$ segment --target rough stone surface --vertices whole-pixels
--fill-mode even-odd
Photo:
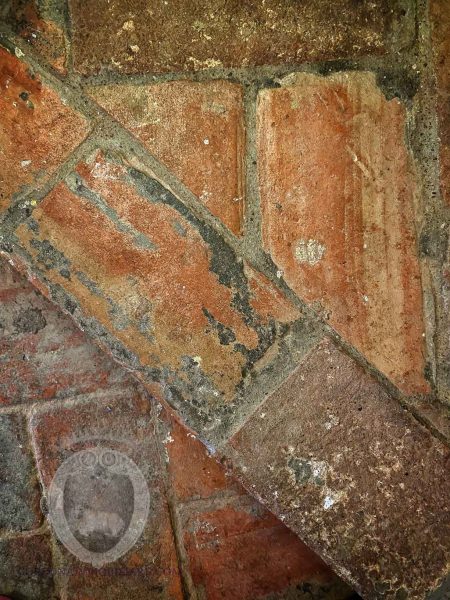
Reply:
[[[67,42],[63,29],[64,17],[62,4],[51,0],[4,0],[0,9],[0,18],[4,19],[12,28],[19,35],[37,50],[47,61],[50,65],[62,74],[66,74]]]
[[[236,234],[242,232],[244,204],[244,190],[243,155],[244,143],[242,92],[240,85],[225,81],[196,82],[186,81],[176,81],[148,86],[128,85],[90,88],[90,94],[123,125],[141,140],[153,155],[167,166],[204,203],[206,207]]]
[[[67,397],[99,390],[111,388],[129,383],[129,377],[123,370],[117,369],[113,362],[80,332],[69,317],[64,315],[49,303],[36,289],[13,270],[5,260],[0,260],[0,405],[8,405]]]
[[[70,406],[54,406],[36,408],[31,420],[31,428],[39,472],[46,491],[57,469],[64,460],[79,450],[98,446],[120,451],[134,461],[146,479],[150,494],[150,510],[144,531],[135,545],[121,558],[97,570],[82,563],[60,546],[57,563],[63,574],[60,583],[65,589],[65,597],[71,600],[110,598],[116,600],[128,595],[138,600],[153,597],[157,599],[182,599],[181,583],[168,506],[166,500],[158,446],[155,436],[154,421],[150,399],[130,387],[127,391],[119,393],[94,394]]]
[[[310,546],[318,549],[365,598],[423,599],[446,575],[450,553],[449,477],[448,470],[450,455],[448,448],[434,438],[381,389],[379,385],[329,341],[317,347],[282,386],[258,408],[252,417],[230,442],[227,452],[247,487],[264,500]]]
[[[374,75],[366,73],[340,73],[326,78],[310,74],[300,74],[287,77],[280,88],[264,90],[259,95],[258,124],[259,169],[264,244],[281,270],[286,281],[303,299],[315,306],[344,337],[406,393],[425,392],[430,388],[424,377],[424,332],[420,273],[416,252],[413,200],[415,192],[415,177],[405,145],[405,109],[396,98],[388,102],[375,84]]]
[[[47,535],[35,534],[30,536],[7,538],[0,538],[0,592],[14,599],[27,600],[57,600],[57,595],[54,588],[52,558],[50,541]]]
[[[248,600],[286,598],[301,600],[327,598],[337,600],[352,597],[352,591],[284,525],[245,492],[207,452],[205,448],[193,434],[164,413],[160,416],[164,426],[164,438],[171,489],[176,501],[188,566],[198,598],[237,600]]]
[[[252,394],[244,394],[254,375],[267,368],[281,350],[290,325],[297,321],[301,324],[300,314],[267,279],[236,258],[234,253],[209,226],[203,224],[184,208],[176,198],[156,181],[139,172],[97,155],[87,164],[81,164],[65,184],[58,185],[33,212],[29,221],[18,229],[18,237],[50,283],[60,285],[77,300],[83,310],[116,336],[143,367],[143,375],[162,384],[165,397],[178,408],[192,426],[211,435],[215,428],[225,428],[239,417],[237,409]],[[308,340],[299,334],[299,343],[308,345]]]
[[[446,202],[450,204],[450,6],[446,0],[431,0],[430,5],[432,36],[432,44],[435,62],[437,85],[437,106],[439,126],[440,145],[441,190]]]
[[[84,138],[88,132],[88,124],[82,116],[64,104],[61,98],[50,88],[42,83],[39,77],[31,72],[29,68],[6,50],[0,47],[0,112],[2,116],[2,128],[0,132],[1,163],[0,174],[0,213],[6,209],[19,192],[24,192],[44,183],[69,154]]]
[[[333,59],[370,53],[382,53],[390,44],[389,37],[395,28],[398,37],[402,39],[407,11],[401,2],[355,2],[351,0],[341,0],[331,3],[326,0],[304,2],[272,0],[256,4],[248,1],[228,0],[219,4],[213,0],[202,0],[195,3],[187,3],[183,0],[156,3],[147,1],[143,3],[136,0],[88,0],[70,0],[70,5],[73,28],[74,67],[83,74],[95,73],[104,68],[126,73],[145,72],[192,71],[214,67],[241,67],[270,64],[297,63],[310,60]],[[407,30],[405,42],[410,37]]]
[[[27,433],[25,419],[19,415],[2,413],[0,419],[0,530],[13,531],[23,531],[35,529],[39,526],[40,520],[38,483],[34,471],[34,466]]]

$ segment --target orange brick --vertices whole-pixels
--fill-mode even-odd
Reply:
[[[2,128],[0,132],[1,161],[0,174],[0,212],[6,210],[17,193],[29,190],[45,182],[76,146],[84,139],[88,132],[88,124],[82,116],[64,104],[55,91],[43,84],[38,75],[33,75],[27,66],[0,46],[0,112],[2,116]]]
[[[216,81],[200,83],[185,80],[147,86],[119,85],[90,88],[90,93],[97,102],[140,139],[154,156],[163,163],[204,203],[206,207],[236,234],[241,233],[243,222],[244,192],[243,155],[244,139],[242,93],[240,85],[224,81]]]
[[[265,278],[237,260],[232,250],[207,226],[202,224],[186,210],[180,202],[156,181],[99,156],[76,169],[84,182],[72,192],[64,183],[57,186],[33,212],[32,219],[17,230],[19,238],[51,283],[57,283],[76,298],[86,313],[95,318],[121,341],[149,370],[152,377],[164,383],[166,396],[185,415],[196,416],[196,427],[222,427],[218,414],[231,421],[236,417],[227,407],[233,401],[240,402],[245,375],[257,368],[260,361],[300,315]]]
[[[375,84],[373,74],[353,73],[322,77],[306,73],[287,78],[281,88],[262,91],[259,98],[258,123],[259,172],[262,203],[264,245],[282,271],[285,279],[298,295],[325,313],[331,324],[379,369],[407,393],[428,391],[428,384],[424,378],[424,354],[421,280],[415,245],[413,197],[416,192],[415,180],[405,142],[405,109],[397,99],[387,101]]]

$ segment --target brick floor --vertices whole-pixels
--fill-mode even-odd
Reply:
[[[300,540],[308,544],[366,599],[426,599],[445,594],[450,545],[446,465],[450,400],[448,370],[448,229],[446,149],[446,5],[440,1],[411,3],[404,0],[316,2],[184,2],[6,0],[0,9],[0,77],[3,126],[0,132],[0,253],[44,296],[72,317],[74,325],[58,314],[47,314],[46,301],[10,274],[1,285],[0,413],[6,460],[2,466],[4,540],[51,539],[55,594],[76,598],[124,595],[125,583],[136,597],[248,598],[337,597],[350,593]],[[52,535],[60,528],[83,557],[89,551],[78,539],[116,551],[144,522],[148,525],[133,555],[118,555],[118,579],[102,563],[96,573],[82,569]],[[97,434],[133,438],[141,449],[132,463],[113,451],[74,452],[75,438]],[[67,480],[75,498],[88,491],[101,508],[81,514],[65,503],[65,483],[48,487],[69,466],[82,471]],[[146,487],[155,488],[148,522],[133,508],[146,506]],[[37,480],[50,498],[41,501],[48,520],[39,516]],[[122,506],[118,514],[100,502],[115,500]],[[96,494],[111,475],[110,494]],[[228,472],[238,477],[248,492],[229,481]],[[131,504],[131,472],[139,500]],[[137,576],[152,562],[147,578]],[[93,347],[75,325],[102,350]]]
[[[8,460],[0,469],[2,480],[7,482],[3,492],[0,525],[30,530],[13,538],[0,536],[0,592],[32,600],[58,598],[82,599],[119,598],[132,594],[133,598],[181,598],[185,586],[200,598],[266,598],[272,594],[279,598],[309,593],[308,597],[342,599],[353,597],[352,592],[323,561],[229,476],[224,467],[214,460],[195,436],[158,405],[121,369],[105,356],[57,309],[4,261],[0,261],[1,278],[5,301],[1,310],[3,322],[14,323],[24,311],[28,311],[21,321],[39,326],[28,326],[25,331],[4,327],[2,331],[2,373],[15,379],[17,346],[26,346],[29,360],[36,364],[42,350],[64,356],[65,366],[62,371],[51,363],[48,371],[56,385],[49,387],[45,375],[35,380],[24,395],[21,387],[9,386],[5,393],[5,405],[32,406],[29,425],[31,440],[24,431],[25,420],[15,415],[0,415],[1,445],[9,448]],[[123,452],[135,461],[146,476],[151,495],[150,517],[140,539],[122,558],[99,569],[78,560],[50,532],[40,532],[37,483],[30,475],[33,468],[32,446],[44,496],[58,467],[75,452],[98,445],[100,441],[104,445]],[[213,540],[193,541],[204,530]],[[236,586],[236,568],[242,576],[242,585]],[[87,387],[80,376],[84,369],[88,371]],[[30,318],[30,311],[39,311],[40,318]],[[183,549],[175,549],[175,536]],[[13,433],[14,441],[3,439]],[[14,473],[6,468],[14,463]],[[179,564],[180,553],[186,557]],[[72,354],[76,341],[77,355]]]

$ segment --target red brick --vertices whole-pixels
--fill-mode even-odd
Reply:
[[[416,252],[413,198],[416,192],[415,177],[405,142],[405,109],[396,98],[388,102],[375,84],[373,75],[366,73],[343,73],[325,78],[310,74],[299,74],[288,77],[281,88],[262,91],[259,97],[258,122],[259,173],[262,204],[264,244],[283,273],[284,279],[302,298],[316,307],[341,334],[397,385],[407,393],[428,391],[429,387],[424,378],[424,332],[420,273]]]
[[[0,592],[14,598],[20,598],[38,600],[57,600],[57,595],[54,588],[52,556],[50,541],[48,535],[36,534],[35,535],[6,538],[0,538]]]
[[[71,319],[64,315],[9,266],[6,261],[0,260],[0,302],[2,306],[0,325],[0,404],[7,405],[71,396],[128,384],[130,378],[124,371],[119,369],[94,344],[87,341],[84,334],[77,329]]]
[[[391,47],[390,38],[394,30],[400,45],[410,42],[408,23],[413,11],[402,17],[403,4],[379,0],[355,3],[351,0],[318,0],[299,3],[294,0],[268,0],[263,3],[233,0],[219,4],[214,0],[199,0],[194,3],[178,0],[167,3],[135,0],[69,0],[73,28],[73,51],[75,69],[84,74],[96,73],[102,69],[126,73],[147,72],[194,71],[217,67],[251,67],[257,65],[300,63],[306,61],[343,58],[372,53],[382,53]]]
[[[206,448],[191,431],[179,423],[165,411],[163,415],[163,420],[166,430],[163,440],[167,455],[167,466],[173,492],[179,502],[185,502],[194,499],[207,499],[225,492],[237,495],[246,493],[242,487],[227,475],[224,467],[210,456]]]
[[[186,545],[193,581],[199,594],[203,591],[208,600],[257,600],[279,594],[283,597],[289,597],[289,590],[311,590],[313,598],[349,598],[352,593],[347,586],[334,576],[327,566],[290,531],[259,504],[248,497],[240,499],[229,499],[218,506],[207,508],[185,506],[181,513]]]
[[[433,53],[435,64],[437,84],[437,107],[439,127],[440,149],[441,189],[446,202],[450,203],[450,7],[447,0],[430,0],[430,10]]]
[[[50,65],[63,74],[66,74],[67,43],[62,24],[64,17],[61,10],[57,9],[56,4],[50,3],[46,0],[12,0],[9,4],[9,10],[6,16],[6,21],[14,30],[18,34],[37,50],[47,61]]]
[[[267,351],[286,331],[286,326],[298,318],[299,314],[264,277],[236,260],[234,253],[208,226],[202,224],[186,211],[179,201],[156,182],[139,173],[98,156],[87,164],[79,164],[78,171],[89,191],[80,186],[72,193],[64,183],[57,186],[33,212],[32,220],[17,230],[19,238],[51,283],[57,283],[76,298],[86,313],[95,318],[111,332],[145,365],[152,369],[152,377],[165,383],[166,397],[196,421],[196,428],[222,426],[214,416],[216,412],[232,419],[233,415],[225,408],[234,398],[237,403],[242,396],[243,374],[256,369]],[[130,176],[137,187],[131,185]]]
[[[36,75],[32,74],[28,66],[0,46],[0,111],[3,125],[0,134],[0,145],[2,149],[2,168],[0,174],[0,182],[2,190],[0,194],[0,211],[6,210],[17,193],[22,192],[44,183],[77,145],[84,139],[88,132],[88,124],[82,116],[64,104],[63,100]]]
[[[206,207],[236,234],[241,233],[243,223],[244,195],[243,151],[244,145],[242,91],[240,85],[224,81],[213,81],[201,83],[188,81],[177,81],[147,86],[125,85],[90,88],[90,94],[111,114],[141,140],[153,155],[167,166],[204,203]]]
[[[450,518],[448,501],[450,481],[447,476],[450,457],[449,449],[435,438],[384,392],[378,383],[328,341],[317,347],[282,386],[261,405],[251,418],[231,440],[226,452],[246,486],[260,497],[312,548],[319,552],[366,598],[394,598],[423,599],[446,574],[450,555]]]
[[[166,450],[171,489],[178,507],[183,539],[188,560],[185,566],[190,572],[199,596],[212,600],[222,598],[242,600],[266,597],[270,594],[284,593],[279,597],[287,597],[291,588],[308,590],[312,589],[314,598],[347,598],[351,592],[312,551],[307,548],[298,538],[254,499],[247,495],[243,488],[228,475],[222,465],[208,455],[206,448],[194,435],[163,411],[160,415],[163,425],[163,442]]]
[[[76,451],[95,446],[111,448],[125,454],[137,464],[146,479],[150,494],[150,510],[144,531],[134,546],[121,558],[98,569],[80,561],[58,543],[57,566],[62,575],[65,588],[65,597],[71,600],[95,600],[106,597],[116,600],[129,596],[138,599],[147,599],[152,593],[158,598],[182,599],[182,593],[177,558],[164,486],[164,475],[161,469],[159,450],[155,438],[154,420],[150,399],[130,387],[127,392],[93,395],[69,406],[40,407],[35,410],[30,422],[40,475],[46,490],[60,464]]]

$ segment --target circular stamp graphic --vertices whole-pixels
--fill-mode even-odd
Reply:
[[[79,451],[73,454],[60,465],[49,487],[47,499],[48,517],[56,535],[66,548],[81,561],[89,563],[97,567],[116,560],[130,549],[141,535],[147,521],[150,499],[148,487],[144,477],[137,465],[127,456],[119,451],[103,447],[97,447]]]

